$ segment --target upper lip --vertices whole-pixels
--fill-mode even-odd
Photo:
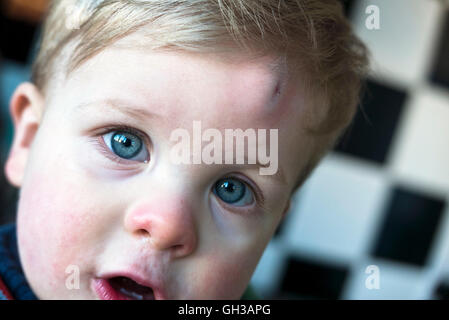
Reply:
[[[156,300],[164,300],[166,299],[162,284],[161,282],[154,279],[149,278],[142,275],[137,272],[127,271],[119,271],[117,272],[110,272],[102,274],[99,278],[110,279],[116,277],[126,277],[134,281],[140,285],[144,286],[149,287],[153,290],[154,296]]]

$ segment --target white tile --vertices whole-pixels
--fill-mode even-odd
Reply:
[[[433,54],[441,19],[441,3],[437,0],[360,0],[355,7],[351,17],[357,34],[367,45],[372,53],[373,60],[372,65],[374,72],[382,74],[396,81],[403,82],[410,84],[425,78]],[[379,8],[380,30],[369,30],[366,26],[366,21],[369,15],[365,11],[369,5],[375,5]]]
[[[400,129],[391,154],[391,166],[392,174],[403,183],[409,182],[431,190],[443,192],[449,192],[449,93],[443,91],[435,88],[423,88],[412,92],[412,96],[406,112],[403,116],[402,125]]]
[[[405,300],[426,299],[431,298],[423,294],[425,288],[428,281],[427,273],[416,267],[410,267],[406,265],[398,264],[383,260],[366,259],[357,263],[352,267],[351,276],[345,287],[345,291],[342,298],[352,300],[382,300],[380,299],[393,300],[403,299]],[[379,285],[378,289],[367,286],[367,282],[372,283],[369,278],[375,275],[372,271],[366,272],[369,265],[374,265],[378,267]]]
[[[446,200],[446,206],[443,218],[438,231],[438,235],[436,239],[437,244],[431,256],[431,260],[438,272],[438,277],[445,278],[449,279],[449,194]]]
[[[326,157],[303,187],[302,194],[294,204],[284,227],[283,237],[290,247],[305,254],[313,256],[322,256],[342,262],[357,258],[367,250],[373,236],[377,230],[381,211],[385,202],[385,198],[389,191],[388,178],[382,175],[382,169],[347,157],[331,154]]]

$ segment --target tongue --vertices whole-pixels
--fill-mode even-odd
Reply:
[[[129,278],[125,277],[115,277],[110,279],[109,279],[111,286],[118,291],[127,296],[134,299],[143,300],[154,300],[154,295],[153,290],[149,287],[143,286],[137,283]]]

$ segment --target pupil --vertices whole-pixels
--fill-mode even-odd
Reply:
[[[227,182],[225,182],[224,181],[223,186],[226,190],[226,191],[230,192],[234,192],[235,190],[235,185],[231,183]]]
[[[132,143],[131,142],[129,139],[125,138],[123,143],[125,147],[130,147]]]
[[[126,147],[130,147],[132,144],[131,140],[124,136],[125,135],[117,134],[114,138],[115,141],[125,146]]]

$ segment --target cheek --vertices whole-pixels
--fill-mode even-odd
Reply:
[[[84,234],[89,221],[87,216],[82,212],[90,212],[83,207],[83,202],[78,198],[79,190],[72,188],[63,181],[51,181],[42,176],[34,176],[29,179],[22,189],[20,197],[17,223],[18,231],[19,250],[25,272],[34,281],[36,286],[42,287],[48,285],[53,289],[65,283],[65,270],[69,265],[82,263],[77,255],[81,248]]]
[[[195,280],[197,284],[196,290],[199,299],[240,299],[250,280],[254,270],[260,257],[259,251],[255,249],[251,252],[229,253],[221,251],[216,255],[208,257],[201,263],[196,265],[196,275]]]
[[[252,275],[273,232],[277,221],[274,217],[264,219],[257,221],[251,219],[243,223],[242,217],[234,216],[224,216],[218,237],[217,235],[211,236],[208,230],[204,230],[200,238],[203,244],[200,248],[201,252],[190,265],[189,275],[186,281],[188,282],[187,287],[193,285],[190,290],[190,296],[195,297],[194,299],[240,299],[248,285]],[[227,233],[222,230],[230,229],[234,232]],[[215,213],[220,217],[220,213]]]

